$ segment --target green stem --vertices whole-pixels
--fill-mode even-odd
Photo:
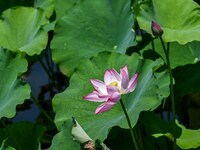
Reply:
[[[52,66],[50,63],[48,56],[48,55],[47,51],[44,55],[45,55],[46,65],[47,63],[48,70],[52,71],[53,70],[51,66]]]
[[[52,78],[51,72],[50,72],[43,62],[39,56],[38,57],[39,63],[40,63],[46,73],[49,77],[50,78]]]
[[[128,124],[132,139],[134,145],[136,150],[140,150],[139,149],[136,139],[134,135],[133,129],[131,125],[130,119],[127,112],[122,100],[120,98],[120,103],[121,105],[127,120]]]
[[[154,42],[155,41],[151,40],[152,50],[156,51],[155,50],[155,47]]]
[[[46,112],[40,105],[38,102],[38,100],[32,95],[31,94],[31,98],[35,104],[44,115],[50,122],[54,123],[54,121]]]
[[[172,71],[170,62],[169,57],[169,43],[167,46],[167,50],[165,47],[164,42],[161,36],[160,35],[160,39],[165,55],[166,59],[166,63],[168,68],[170,79],[170,93],[171,97],[172,113],[173,129],[174,143],[173,148],[174,146],[174,150],[176,150],[177,149],[176,142],[175,132],[176,128],[176,121],[175,123],[176,119],[175,106],[174,92],[173,81]]]

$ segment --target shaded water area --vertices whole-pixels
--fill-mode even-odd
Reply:
[[[44,140],[42,144],[42,148],[47,148],[50,146],[52,138],[57,132],[57,130],[54,123],[53,122],[55,114],[53,111],[52,104],[52,100],[55,94],[62,92],[68,85],[68,78],[61,73],[58,68],[53,62],[51,57],[51,53],[49,48],[48,48],[44,50],[43,51],[40,55],[27,58],[28,61],[29,59],[29,67],[28,72],[23,75],[23,80],[29,84],[31,88],[31,95],[29,100],[25,100],[25,101],[22,105],[18,105],[17,108],[17,112],[15,117],[8,121],[11,122],[21,122],[26,121],[31,122],[34,124],[40,124],[46,127],[47,129],[45,133],[44,134]]]

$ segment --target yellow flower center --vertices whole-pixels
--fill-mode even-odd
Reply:
[[[114,86],[118,87],[118,82],[114,81],[116,82],[112,82],[108,85],[112,86]]]

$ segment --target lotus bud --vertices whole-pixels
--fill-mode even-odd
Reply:
[[[160,25],[153,21],[152,20],[151,28],[153,35],[156,37],[162,36],[163,32],[163,31]]]

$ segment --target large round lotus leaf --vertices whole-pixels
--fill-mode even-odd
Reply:
[[[126,49],[130,44],[133,40],[134,36],[132,29],[133,21],[133,16],[131,8],[130,0],[125,1],[121,0],[97,0],[93,1],[89,0],[84,0],[70,8],[66,13],[65,16],[58,20],[57,24],[55,28],[55,35],[52,42],[51,46],[52,50],[52,56],[54,61],[59,64],[62,72],[67,75],[71,75],[74,69],[79,62],[83,58],[88,58],[100,52],[105,51],[115,51],[125,53]]]
[[[46,15],[48,18],[53,14],[54,8],[53,0],[35,0],[34,6],[37,8],[40,8],[44,10]]]
[[[173,42],[169,43],[169,47],[170,49],[169,53],[169,57],[172,69],[173,68],[175,68],[179,66],[183,66],[187,64],[194,64],[200,60],[200,42],[195,41],[182,45],[176,42]],[[161,55],[161,57],[162,57],[166,60],[164,51],[161,43],[159,39],[155,39],[154,42],[155,47],[155,51]],[[151,43],[145,47],[144,50],[152,49],[152,45]],[[167,47],[167,44],[166,45]]]
[[[177,144],[180,148],[185,150],[188,149],[194,149],[200,147],[200,129],[195,130],[191,129],[189,129],[185,128],[182,124],[178,123],[178,121],[176,121],[176,125],[180,128],[182,129],[181,137],[177,138]],[[164,133],[166,134],[160,133],[156,133],[158,134],[153,134],[154,137],[159,138],[157,137],[165,136],[172,140],[173,140],[172,137],[171,133]]]
[[[0,46],[1,46],[10,50],[15,51],[19,51],[27,53],[29,55],[39,54],[46,46],[48,40],[48,36],[46,32],[42,29],[42,26],[46,24],[49,21],[45,18],[45,14],[42,10],[31,8],[22,7],[19,7],[15,8],[9,9],[3,12],[0,22]]]
[[[65,15],[65,12],[72,7],[72,6],[77,4],[80,0],[54,0],[55,10],[56,15],[56,19],[60,18]]]
[[[30,96],[30,89],[28,85],[22,85],[20,84],[20,80],[18,77],[19,74],[26,71],[28,65],[25,59],[20,56],[22,55],[18,54],[14,54],[8,51],[1,49],[0,50],[0,98],[0,118],[5,117],[6,117],[10,118],[14,116],[16,112],[16,105],[19,104],[23,103],[24,100],[29,98]]]
[[[182,44],[184,44],[188,42],[195,41],[195,40],[200,41],[200,35],[199,37],[200,31],[200,7],[197,3],[192,0],[150,0],[140,5],[140,9],[139,14],[137,18],[139,25],[141,28],[147,30],[150,34],[151,32],[151,21],[155,21],[159,24],[160,24],[164,31],[163,38],[166,42],[169,42],[176,41]]]
[[[30,1],[24,0],[14,0],[16,1],[12,0],[5,0],[7,1],[1,0],[0,3],[0,13],[1,13],[5,10],[12,7],[21,6],[25,6],[29,7],[33,6],[34,2],[34,0],[28,0]]]
[[[2,140],[6,139],[5,144],[5,145],[9,145],[13,147],[17,150],[40,150],[39,147],[39,143],[42,136],[46,128],[40,125],[35,125],[31,123],[27,122],[18,122],[20,123],[16,123],[9,125],[7,125],[6,128],[1,128],[0,131],[0,142],[1,144]]]
[[[73,126],[72,119],[71,120],[67,120],[67,121],[63,123],[59,133],[55,135],[52,141],[52,145],[51,146],[48,150],[60,150],[64,149],[69,150],[67,149],[79,150],[81,149],[80,145],[76,140],[76,142],[74,141],[71,133],[72,131]]]
[[[182,97],[185,95],[192,93],[195,95],[199,93],[200,89],[200,85],[199,87],[200,81],[200,62],[197,63],[192,65],[186,65],[182,67],[178,67],[174,70],[173,71],[173,75],[176,82],[175,87],[175,91],[176,95],[175,96],[180,100],[178,101],[184,100],[179,98]],[[196,113],[197,115],[199,114],[197,113]],[[194,98],[197,99],[199,98]],[[192,76],[191,74],[192,72]],[[196,95],[195,97],[197,97]],[[176,102],[178,102],[177,100]],[[187,105],[186,103],[185,105]]]
[[[127,122],[121,106],[118,102],[112,109],[107,112],[97,115],[95,115],[95,110],[97,106],[102,104],[89,101],[83,99],[83,96],[87,95],[93,91],[93,87],[88,79],[94,78],[102,80],[104,73],[106,69],[115,68],[117,71],[127,63],[128,66],[130,77],[136,72],[140,73],[139,74],[138,84],[136,90],[133,92],[122,96],[122,99],[128,112],[132,125],[133,127],[138,120],[139,114],[142,111],[155,109],[161,102],[161,100],[169,95],[169,86],[168,74],[164,73],[158,74],[159,73],[154,74],[154,69],[158,66],[162,65],[163,61],[159,59],[155,61],[147,60],[143,60],[136,54],[131,56],[123,55],[116,53],[101,53],[96,57],[95,57],[90,60],[85,60],[80,63],[77,68],[75,72],[72,76],[70,82],[70,86],[62,93],[55,96],[53,100],[53,108],[56,114],[55,122],[59,130],[61,130],[61,127],[64,122],[70,122],[74,116],[89,136],[93,139],[105,139],[108,133],[108,129],[114,126],[119,126],[123,128],[128,128]],[[66,133],[62,133],[58,135],[62,137],[59,139],[66,138]],[[160,81],[165,82],[165,84],[160,85]],[[68,130],[72,131],[70,128]],[[61,132],[66,130],[62,130]]]

